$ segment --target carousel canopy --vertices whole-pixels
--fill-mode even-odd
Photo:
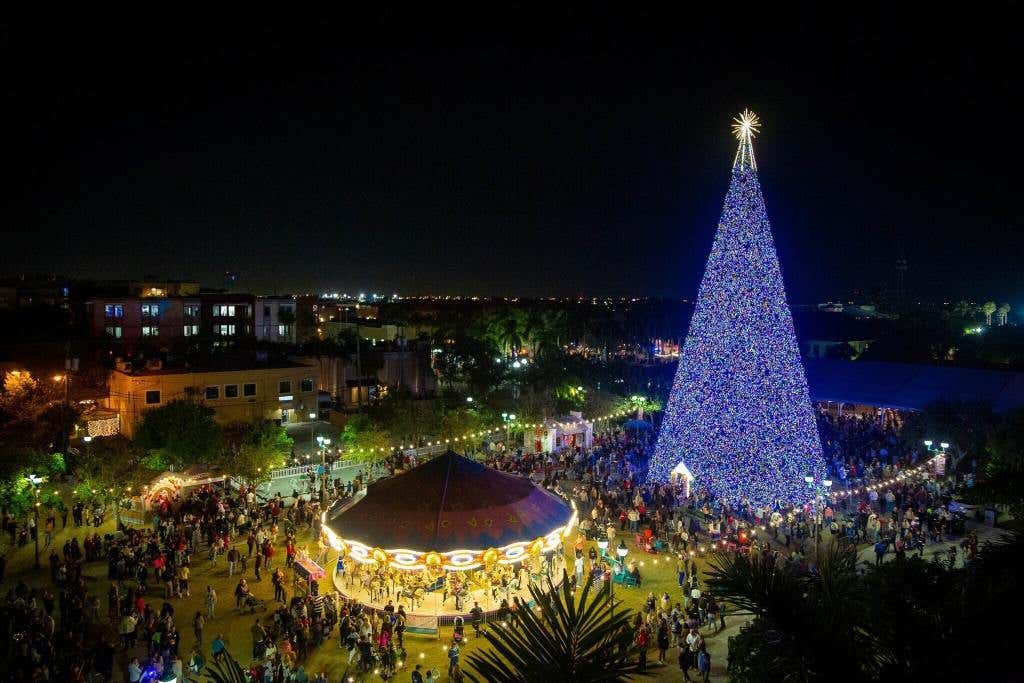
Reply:
[[[544,536],[567,523],[573,514],[569,506],[556,496],[535,485],[527,478],[501,472],[450,451],[415,468],[406,473],[371,484],[364,497],[325,522],[340,538],[353,539],[372,547],[447,552],[455,550],[499,547]]]

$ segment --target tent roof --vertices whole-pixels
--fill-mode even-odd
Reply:
[[[934,401],[945,400],[989,403],[995,412],[1004,412],[1024,406],[1024,373],[1007,371],[896,363],[808,359],[804,360],[811,399],[819,401],[833,401],[900,409],[921,410]]]
[[[535,485],[527,478],[501,472],[449,451],[403,474],[370,484],[364,497],[327,520],[328,527],[341,537],[357,541],[372,547],[444,552],[463,549],[478,550],[532,540],[566,524],[571,517],[571,509],[558,497]]]

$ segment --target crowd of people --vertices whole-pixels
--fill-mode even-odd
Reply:
[[[341,598],[328,586],[326,596],[308,590],[292,596],[284,570],[299,554],[297,532],[306,527],[312,539],[320,538],[320,505],[316,495],[262,498],[250,487],[217,483],[180,493],[166,492],[153,500],[152,524],[103,536],[89,529],[58,547],[45,543],[53,590],[18,584],[6,591],[0,633],[11,644],[15,679],[84,681],[92,672],[109,679],[118,649],[128,658],[127,680],[138,683],[184,672],[195,674],[228,651],[228,643],[216,625],[224,609],[213,585],[194,585],[193,570],[199,566],[223,571],[235,580],[234,612],[253,614],[251,679],[267,683],[327,679],[302,668],[312,650],[336,636],[348,665],[392,678],[404,665],[405,607],[390,603],[379,611]],[[900,438],[898,417],[886,412],[865,416],[840,416],[822,411],[817,420],[833,492],[858,491],[852,495],[811,494],[803,505],[759,507],[720,499],[705,490],[688,490],[683,482],[646,482],[649,437],[613,430],[596,435],[593,444],[546,454],[492,447],[483,456],[488,466],[525,476],[575,502],[581,516],[569,581],[604,587],[616,582],[644,589],[643,559],[659,555],[676,569],[679,593],[656,596],[650,592],[632,627],[647,667],[648,651],[657,651],[656,661],[667,665],[669,649],[676,648],[683,677],[707,677],[711,665],[705,635],[725,628],[726,612],[706,591],[696,559],[714,547],[759,554],[767,562],[813,562],[807,544],[827,533],[848,543],[873,547],[879,562],[890,552],[902,556],[936,542],[958,537],[965,562],[977,553],[977,538],[965,532],[948,483],[933,477],[908,477],[886,487],[867,487],[923,462],[928,453]],[[398,453],[350,482],[329,482],[327,500],[352,496],[369,480],[416,464]],[[104,562],[110,583],[104,612],[99,596],[88,592],[83,565]],[[81,505],[73,509],[73,525],[101,523],[103,511]],[[247,582],[262,582],[265,576],[274,585],[274,605],[256,598]],[[176,607],[195,590],[206,608],[191,614],[176,614]],[[453,676],[458,675],[459,642],[449,647]],[[508,592],[502,601],[502,619],[514,619]],[[327,548],[321,541],[315,558],[325,564]],[[310,492],[318,490],[318,476],[309,474]],[[587,540],[608,542],[600,554]],[[48,533],[57,525],[56,517],[46,520]],[[625,560],[614,550],[626,545]],[[344,581],[361,580],[354,571]],[[405,595],[396,583],[394,596]],[[958,560],[955,545],[949,561]]]

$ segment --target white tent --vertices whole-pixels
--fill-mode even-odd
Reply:
[[[676,481],[681,480],[684,485],[684,495],[689,496],[690,492],[691,484],[694,478],[684,461],[680,461],[678,465],[671,471],[670,477],[672,481]]]
[[[543,452],[556,452],[565,448],[582,446],[587,448],[593,444],[593,423],[584,419],[580,412],[572,411],[568,416],[545,419],[542,424],[527,432],[525,436],[525,450],[538,453]]]

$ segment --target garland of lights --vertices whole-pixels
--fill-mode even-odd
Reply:
[[[758,127],[757,117],[745,111],[733,128],[740,144],[732,170],[731,181],[670,395],[651,466],[652,476],[664,480],[682,460],[695,478],[695,488],[734,502],[745,499],[754,505],[799,502],[806,493],[805,476],[821,479],[826,469],[780,270],[754,162],[752,138]]]
[[[495,433],[499,433],[507,427],[504,425],[474,432],[469,432],[461,436],[425,442],[425,447],[455,444],[471,441]],[[416,449],[415,445],[398,445],[387,447],[375,447],[351,449],[340,448],[340,451],[352,454],[370,454],[377,453],[384,454],[399,451]],[[564,429],[570,429],[578,427],[580,423],[566,423],[554,421],[530,423],[511,421],[508,426],[516,425],[525,429],[532,429],[547,426],[554,425]],[[599,422],[608,421],[628,415],[632,411],[619,411],[595,418],[591,421],[595,424]]]

